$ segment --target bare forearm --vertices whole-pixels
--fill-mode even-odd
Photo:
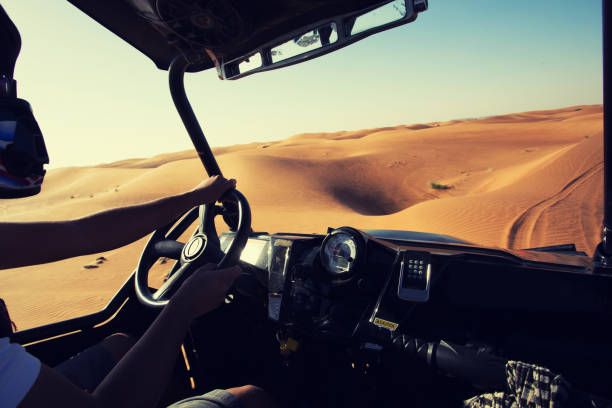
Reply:
[[[187,316],[176,306],[170,303],[161,313],[156,320],[143,336],[97,388],[93,397],[100,402],[102,406],[117,407],[149,407],[156,406],[167,384],[176,362],[180,347],[188,328],[191,319]]]
[[[146,407],[156,407],[174,367],[181,343],[187,330],[190,320],[186,315],[172,305],[164,309],[150,328],[96,389],[92,395],[77,387],[64,377],[50,368],[43,366],[37,380],[19,406],[25,408],[47,406],[71,406],[87,408]]]
[[[174,220],[191,208],[201,203],[196,198],[195,194],[190,192],[176,196],[165,198],[139,205],[109,210],[81,219],[73,221],[75,234],[72,246],[77,247],[84,253],[95,253],[114,249],[135,241],[143,237],[154,230]]]
[[[44,263],[114,249],[135,241],[176,218],[189,209],[201,203],[202,197],[193,191],[179,195],[165,198],[142,204],[109,210],[71,221],[30,223],[0,223],[0,251],[12,255],[9,257],[0,257],[0,269]],[[41,244],[36,248],[23,244],[34,239]]]
[[[103,406],[124,406],[128,407],[139,406],[147,407],[156,405],[174,368],[180,345],[184,338],[192,318],[205,314],[222,304],[227,292],[240,273],[240,268],[215,269],[213,264],[197,269],[181,286],[150,328],[113,370],[96,390],[94,394],[97,400],[104,402]]]

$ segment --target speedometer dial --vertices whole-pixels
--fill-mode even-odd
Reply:
[[[321,256],[323,265],[328,272],[335,275],[339,275],[350,272],[358,255],[357,252],[357,244],[354,237],[350,234],[346,232],[339,231],[327,237],[323,245]]]

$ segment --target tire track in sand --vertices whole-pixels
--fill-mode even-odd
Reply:
[[[565,199],[580,186],[592,177],[600,172],[603,166],[603,162],[599,162],[568,182],[561,190],[552,196],[541,201],[528,208],[519,215],[511,224],[507,237],[505,247],[515,249],[520,249],[516,246],[522,242],[526,242],[528,246],[538,221],[544,212]]]

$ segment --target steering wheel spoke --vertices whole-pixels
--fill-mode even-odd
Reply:
[[[189,227],[198,218],[201,205],[192,209],[184,215],[176,225],[170,229],[165,235],[165,239],[178,240],[179,238]],[[171,224],[175,224],[174,222]]]
[[[185,263],[178,268],[174,273],[167,278],[164,282],[152,295],[153,300],[160,301],[167,298],[166,294],[167,295],[174,289],[178,288],[186,278],[190,275],[190,271],[194,267],[189,263]]]
[[[210,242],[220,248],[220,244],[214,220],[217,214],[218,214],[216,205],[213,203],[204,205],[200,205],[199,212],[200,221],[198,231],[203,234],[206,234]]]
[[[153,248],[155,253],[159,258],[163,257],[175,260],[179,260],[184,246],[184,244],[180,242],[170,239],[164,239],[154,243]]]

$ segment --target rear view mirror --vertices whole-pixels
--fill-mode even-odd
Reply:
[[[304,27],[280,37],[243,56],[222,62],[219,67],[221,79],[236,79],[256,73],[284,67],[303,62],[332,52],[377,33],[414,21],[419,13],[428,9],[427,0],[392,0],[358,12],[334,17],[328,21],[320,22],[312,26]]]

